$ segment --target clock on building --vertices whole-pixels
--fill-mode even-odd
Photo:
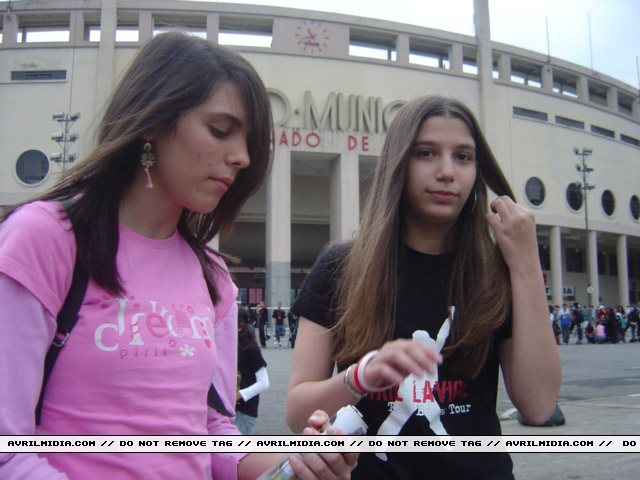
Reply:
[[[297,26],[297,30],[295,35],[297,39],[297,44],[302,46],[302,51],[310,53],[317,53],[321,52],[328,47],[328,42],[330,38],[328,34],[328,29],[322,24],[324,23],[311,20],[306,20]]]

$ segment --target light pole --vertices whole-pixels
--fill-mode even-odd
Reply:
[[[60,124],[63,129],[63,133],[58,132],[51,134],[51,139],[58,143],[63,153],[54,153],[49,156],[51,160],[61,165],[63,171],[67,169],[68,164],[73,163],[76,159],[76,155],[68,152],[71,145],[72,144],[79,139],[79,135],[75,133],[71,134],[70,131],[72,126],[80,117],[80,113],[66,114],[62,112],[56,112],[52,114],[52,119]]]
[[[589,191],[595,188],[595,186],[587,182],[587,175],[595,169],[586,166],[586,158],[593,153],[591,149],[583,148],[581,152],[577,147],[574,147],[574,154],[581,158],[581,163],[576,163],[575,165],[578,172],[582,173],[582,183],[576,181],[574,185],[583,190],[585,219],[585,237],[586,247],[585,251],[586,257],[587,289],[587,310],[589,321],[592,321],[592,296],[593,288],[591,284],[591,268],[590,257],[589,236],[588,207],[587,196]]]

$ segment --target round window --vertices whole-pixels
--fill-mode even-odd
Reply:
[[[632,216],[635,220],[639,220],[640,218],[640,200],[637,195],[633,195],[631,198],[630,203],[630,208]]]
[[[566,192],[566,198],[569,205],[571,209],[575,211],[579,210],[582,206],[583,200],[583,194],[581,186],[579,183],[572,183],[567,186]]]
[[[602,207],[606,215],[609,216],[613,215],[615,208],[615,199],[612,192],[609,190],[605,190],[602,195],[601,200]]]
[[[16,163],[16,173],[19,179],[26,184],[32,185],[41,182],[47,175],[49,171],[49,161],[45,154],[37,150],[28,150],[20,155]]]
[[[544,202],[545,196],[545,189],[544,185],[540,179],[536,177],[532,177],[527,180],[525,187],[525,194],[527,199],[532,205],[536,206],[540,206]]]

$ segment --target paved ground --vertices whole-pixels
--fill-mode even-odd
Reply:
[[[563,366],[563,381],[558,403],[566,419],[566,425],[550,428],[525,427],[519,424],[513,415],[511,419],[502,422],[503,433],[507,435],[584,435],[593,434],[616,435],[640,435],[640,343],[612,345],[559,345]],[[512,454],[515,478],[524,480],[563,479],[599,480],[611,478],[617,480],[640,479],[640,454],[575,454],[531,453],[527,454]],[[272,342],[262,352],[267,362],[271,388],[261,395],[259,416],[253,431],[256,435],[283,435],[291,433],[283,420],[285,396],[292,356],[292,348],[275,348]],[[502,415],[513,407],[501,385],[498,395],[497,412]]]

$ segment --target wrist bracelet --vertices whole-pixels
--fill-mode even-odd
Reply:
[[[355,389],[351,384],[348,379],[350,371],[354,368],[356,364],[352,364],[352,365],[348,367],[344,374],[343,378],[343,382],[346,388],[351,394],[359,399],[366,395],[366,392],[361,392]],[[355,379],[355,374],[354,377]]]
[[[378,352],[378,350],[373,350],[365,355],[360,359],[356,365],[354,374],[354,378],[356,382],[356,386],[361,389],[368,392],[379,392],[386,391],[394,385],[392,384],[381,387],[373,387],[367,384],[366,379],[365,381],[364,373],[366,366],[369,362]]]

